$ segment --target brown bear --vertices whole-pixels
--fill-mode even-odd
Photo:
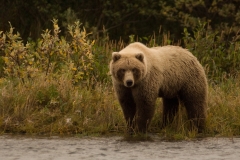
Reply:
[[[187,114],[190,121],[193,122],[193,126],[200,132],[204,129],[206,116],[207,98],[208,86],[206,76],[203,68],[195,56],[192,55],[189,51],[178,46],[166,46],[149,48],[139,42],[135,42],[118,52],[112,52],[112,59],[110,63],[110,70],[112,77],[113,85],[118,99],[122,108],[126,122],[127,122],[128,131],[133,131],[146,132],[155,110],[155,102],[158,97],[162,97],[163,101],[163,127],[165,127],[167,123],[171,122],[178,111],[180,101],[186,108]]]

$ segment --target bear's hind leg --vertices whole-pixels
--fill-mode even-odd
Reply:
[[[204,96],[200,97],[189,98],[188,100],[183,101],[186,108],[187,114],[189,119],[191,123],[191,128],[193,129],[197,129],[197,130],[199,133],[203,132],[204,128],[205,128],[206,114],[206,108],[207,104]]]
[[[179,101],[178,97],[175,97],[170,99],[168,98],[163,98],[163,121],[162,128],[166,127],[167,124],[171,123],[174,119],[175,116],[178,111],[179,107]]]

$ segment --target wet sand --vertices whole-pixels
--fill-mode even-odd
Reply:
[[[74,137],[66,138],[53,137],[49,138],[32,138],[21,136],[16,137],[8,136],[0,136],[0,160],[82,160],[144,160],[148,159],[155,160],[159,159],[164,160],[192,160],[223,160],[227,159],[236,160],[240,160],[240,138],[206,138],[201,140],[191,141],[167,142],[154,137],[152,141],[131,142],[125,141],[124,142],[122,137],[96,138],[72,138]]]

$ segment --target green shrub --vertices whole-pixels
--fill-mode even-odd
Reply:
[[[199,59],[201,63],[205,68],[210,78],[214,80],[221,79],[223,75],[229,76],[236,76],[240,69],[240,35],[238,34],[232,39],[227,39],[228,32],[230,33],[230,31],[224,31],[221,32],[212,30],[207,23],[203,23],[199,21],[199,25],[198,26],[193,33],[193,35],[190,34],[186,28],[184,31],[184,36],[183,40],[186,48],[187,48]],[[227,32],[224,35],[223,32]]]
[[[1,49],[4,53],[3,55],[3,59],[5,62],[4,70],[5,76],[15,78],[19,78],[24,82],[25,80],[33,77],[39,73],[45,73],[46,77],[50,75],[54,77],[58,75],[69,71],[74,84],[80,81],[87,81],[93,77],[94,63],[94,57],[92,53],[92,46],[94,45],[94,41],[92,41],[87,38],[88,34],[84,28],[80,30],[80,24],[81,23],[77,22],[73,25],[68,27],[69,33],[71,37],[69,41],[62,37],[61,39],[59,36],[60,30],[57,24],[57,20],[53,20],[53,31],[46,29],[42,35],[42,38],[35,43],[31,42],[24,45],[19,34],[13,34],[14,27],[10,27],[10,31],[5,34],[1,32]]]

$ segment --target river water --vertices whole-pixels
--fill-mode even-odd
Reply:
[[[39,138],[19,136],[0,136],[0,160],[145,160],[149,159],[154,160],[206,160],[240,160],[240,138],[206,138],[199,140],[169,142],[153,137],[151,141],[136,141],[134,142],[125,140],[121,137],[106,137],[102,138],[96,137],[87,137],[83,138],[69,137],[62,138],[58,137]]]

